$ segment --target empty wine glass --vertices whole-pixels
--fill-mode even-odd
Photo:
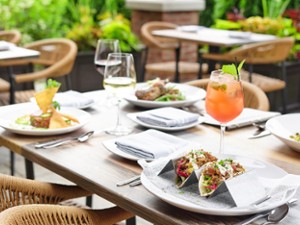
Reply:
[[[220,122],[221,129],[219,153],[223,153],[224,146],[223,142],[224,138],[224,134],[226,126],[226,123],[232,120],[238,116],[242,111],[244,107],[244,100],[242,86],[239,76],[238,75],[236,80],[232,75],[224,73],[220,70],[211,71],[210,80],[208,84],[206,98],[205,103],[205,107],[208,114],[215,119]]]
[[[116,39],[99,39],[97,43],[97,45],[94,59],[94,63],[98,72],[102,75],[104,75],[104,71],[108,56],[109,53],[118,52],[120,52],[119,41]]]
[[[94,63],[96,67],[96,70],[102,75],[104,75],[105,66],[107,61],[108,55],[110,53],[116,53],[120,52],[119,40],[115,39],[99,39],[97,43],[96,51],[95,52]],[[106,95],[103,106],[108,107],[114,106],[113,105],[114,103],[112,94],[110,93],[106,93]]]
[[[132,128],[129,128],[122,125],[120,115],[120,103],[122,98],[127,94],[134,90],[136,83],[136,74],[134,66],[134,60],[132,54],[126,53],[110,53],[108,56],[107,62],[105,67],[103,85],[105,89],[113,94],[117,99],[117,109],[118,107],[117,116],[117,121],[116,126],[112,130],[106,131],[107,133],[119,136],[122,135],[126,135],[132,132]]]

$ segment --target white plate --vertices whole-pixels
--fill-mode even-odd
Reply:
[[[79,120],[79,124],[78,124],[64,128],[54,129],[35,129],[30,126],[16,124],[15,121],[18,118],[27,114],[30,114],[39,109],[35,104],[31,103],[24,103],[22,104],[18,104],[12,105],[5,107],[0,107],[0,126],[9,131],[13,133],[26,135],[37,136],[45,136],[63,134],[71,132],[76,130],[80,128],[86,124],[90,120],[91,116],[90,114],[84,111],[74,108],[69,108],[65,107],[65,108],[62,107],[60,112],[67,114],[76,118]]]
[[[245,215],[257,213],[265,211],[270,210],[284,203],[287,199],[282,200],[282,199],[274,201],[273,204],[266,204],[260,207],[242,208],[232,207],[234,208],[214,208],[207,206],[204,204],[201,205],[188,201],[184,198],[185,192],[180,192],[180,197],[170,193],[174,190],[167,191],[166,189],[160,188],[158,182],[153,182],[148,178],[144,172],[141,175],[141,180],[146,189],[159,198],[164,201],[174,206],[193,212],[214,215],[230,216]],[[241,163],[245,166],[247,165],[248,170],[255,169],[257,175],[262,177],[269,178],[279,178],[283,177],[288,174],[280,168],[268,163],[240,156],[229,156],[234,159],[235,159]],[[178,188],[174,185],[173,188],[176,189],[174,193],[178,192]],[[199,196],[199,198],[203,198],[205,202],[205,198]],[[290,195],[289,198],[293,198]],[[168,187],[171,189],[173,187]]]
[[[300,118],[300,113],[290,113],[292,114],[287,114],[275,117],[267,121],[266,125],[266,129],[268,130],[275,136],[290,147],[296,151],[300,152],[300,142],[298,142],[290,138],[290,135],[295,135],[296,132],[300,133],[300,128],[299,124]]]
[[[183,126],[169,127],[165,127],[153,125],[146,123],[138,119],[137,116],[140,112],[136,113],[128,113],[127,116],[132,120],[142,126],[149,128],[151,128],[164,131],[178,131],[188,129],[193,127],[199,124],[204,122],[205,118],[205,117],[200,116],[198,120],[194,122]]]
[[[207,92],[203,89],[188,85],[175,83],[168,83],[168,86],[175,87],[179,89],[185,97],[187,99],[180,101],[176,101],[164,102],[154,101],[140,100],[135,96],[135,92],[130,95],[124,97],[125,99],[126,100],[134,105],[146,108],[150,108],[167,107],[167,106],[174,107],[182,107],[191,105],[196,102],[200,100],[205,98]],[[141,83],[137,84],[136,89],[138,89],[146,85],[149,85],[146,83]]]

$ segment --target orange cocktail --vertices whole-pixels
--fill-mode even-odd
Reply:
[[[242,111],[244,107],[244,100],[242,86],[239,76],[235,77],[229,74],[224,73],[220,70],[215,70],[217,71],[212,71],[208,85],[205,103],[206,110],[209,115],[215,119],[220,122],[221,130],[220,146],[219,153],[223,153],[223,140],[226,124],[228,122],[232,120],[238,116]]]
[[[244,107],[243,93],[242,88],[241,82],[233,79],[229,79],[229,81],[224,81],[222,78],[221,81],[217,81],[211,80],[208,85],[207,89],[206,102],[206,110],[208,114],[221,123],[225,123],[230,121],[237,117],[242,111]]]

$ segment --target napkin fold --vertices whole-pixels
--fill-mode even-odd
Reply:
[[[143,112],[137,115],[137,119],[145,123],[158,126],[167,127],[178,127],[190,124],[195,122],[198,120],[199,116],[198,114],[187,112],[186,111],[175,108],[170,107],[166,107],[164,108],[160,108]]]
[[[189,142],[169,134],[164,133],[153,129],[149,129],[149,130],[136,134],[131,135],[117,139],[115,143],[118,149],[127,153],[135,156],[140,158],[151,159],[155,159],[166,156],[176,151],[189,144]]]
[[[250,108],[245,108],[242,112],[238,117],[231,121],[226,124],[226,129],[228,129],[228,130],[246,126],[251,125],[255,122],[257,123],[266,121],[271,118],[282,114],[280,112],[264,111],[259,110]],[[205,119],[204,123],[205,123],[213,125],[220,125],[220,123],[207,114],[205,114]]]
[[[57,93],[54,98],[54,100],[58,102],[61,106],[69,107],[84,108],[94,103],[95,102],[94,99],[89,98],[78,92],[77,91],[69,90],[69,91]]]
[[[6,51],[10,49],[10,47],[14,46],[14,44],[4,41],[0,41],[0,51]]]

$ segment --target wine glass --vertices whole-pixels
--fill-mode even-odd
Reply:
[[[104,70],[107,60],[108,54],[111,53],[116,52],[120,52],[119,41],[116,39],[99,39],[97,43],[97,45],[94,59],[94,63],[96,67],[96,69],[100,74],[104,75]]]
[[[222,154],[224,149],[224,134],[226,126],[226,123],[232,120],[238,116],[242,111],[244,107],[244,98],[243,93],[242,84],[239,77],[237,78],[229,74],[224,73],[220,70],[211,71],[210,80],[208,84],[206,98],[205,103],[205,107],[208,114],[215,119],[220,122],[221,129],[220,138],[220,142],[219,153]]]
[[[125,95],[134,90],[136,83],[136,74],[134,66],[134,60],[132,54],[126,53],[110,53],[108,56],[107,62],[105,67],[103,85],[106,90],[114,95],[117,99],[117,106],[118,110],[117,115],[117,122],[116,126],[111,130],[105,132],[112,134],[117,136],[126,135],[132,132],[132,129],[122,125],[120,115],[120,104],[121,100]]]
[[[115,39],[99,39],[97,43],[96,51],[95,52],[94,63],[96,67],[96,70],[102,75],[104,75],[104,71],[108,56],[109,53],[118,52],[120,52],[119,40]],[[111,107],[112,106],[114,101],[112,101],[113,95],[112,97],[111,93],[107,93],[104,101],[104,105],[107,107]]]

